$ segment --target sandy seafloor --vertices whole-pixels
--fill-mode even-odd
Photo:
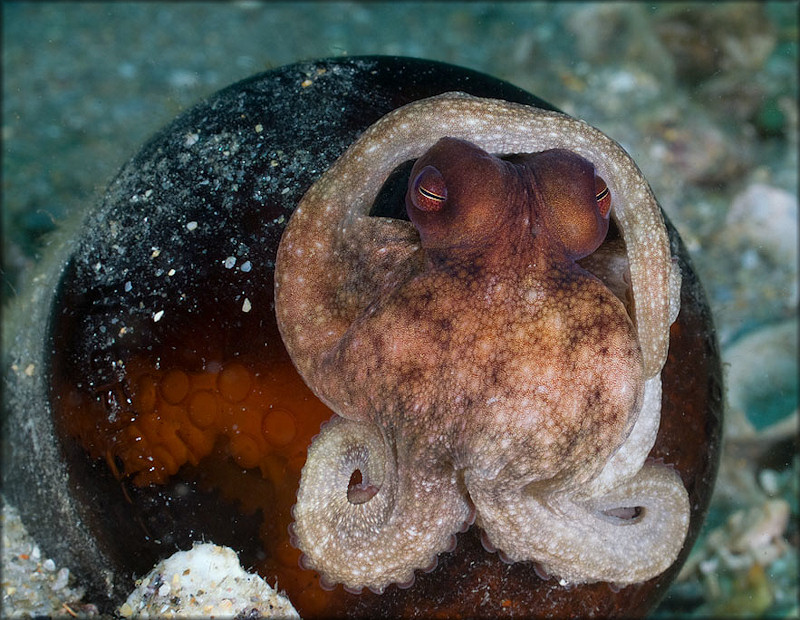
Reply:
[[[299,60],[331,56],[367,54],[410,55],[458,64],[506,79],[605,131],[632,153],[686,243],[707,290],[716,319],[727,375],[729,404],[723,465],[707,525],[681,577],[673,586],[655,616],[797,617],[798,488],[797,421],[797,77],[798,3],[642,4],[610,3],[246,3],[3,3],[3,159],[2,163],[3,251],[2,295],[5,303],[25,287],[25,272],[47,249],[47,232],[95,202],[119,167],[158,129],[201,98],[249,75]],[[4,524],[3,615],[68,614],[65,603],[78,610],[79,576],[65,573],[28,539],[18,541],[7,520]]]

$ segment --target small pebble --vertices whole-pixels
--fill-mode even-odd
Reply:
[[[43,617],[67,617],[67,607],[82,617],[97,616],[97,608],[80,602],[84,594],[84,590],[69,586],[71,574],[67,567],[58,568],[54,560],[49,558],[42,559],[42,553],[39,547],[33,543],[15,508],[6,503],[4,498],[0,495],[2,543],[2,617],[30,618]]]
[[[70,572],[68,568],[65,567],[60,569],[56,575],[56,578],[52,586],[53,590],[56,591],[60,590],[67,586],[69,580]]]
[[[726,220],[726,225],[751,242],[753,248],[757,248],[771,257],[775,262],[790,265],[796,265],[798,258],[797,227],[798,217],[797,197],[782,189],[759,183],[754,183],[735,196]]]

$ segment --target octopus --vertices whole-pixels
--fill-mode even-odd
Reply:
[[[291,540],[302,552],[302,566],[317,571],[325,588],[341,584],[350,592],[411,586],[416,570],[433,570],[439,554],[455,548],[456,535],[474,524],[480,527],[485,548],[509,562],[527,562],[565,584],[604,581],[622,586],[651,579],[668,569],[683,547],[689,521],[689,500],[680,476],[671,466],[648,458],[660,424],[661,374],[669,344],[669,328],[679,312],[680,272],[673,259],[660,208],[637,166],[617,143],[589,125],[560,113],[461,93],[447,93],[400,107],[367,129],[303,197],[282,235],[276,262],[275,299],[278,326],[293,363],[308,386],[336,414],[310,443],[293,512]],[[409,220],[371,215],[374,199],[393,169],[414,159],[405,200]],[[602,245],[612,220],[624,249],[623,260]]]

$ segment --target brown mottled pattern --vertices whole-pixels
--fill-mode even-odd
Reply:
[[[287,226],[278,256],[278,264],[290,253],[301,257],[306,267],[298,266],[291,271],[296,277],[305,274],[313,278],[304,285],[318,291],[299,303],[308,310],[334,311],[310,307],[311,300],[326,299],[349,269],[342,260],[347,253],[330,253],[331,249],[363,234],[359,228],[369,226],[371,243],[357,251],[373,252],[377,248],[385,248],[385,260],[399,262],[413,249],[403,243],[412,234],[399,222],[367,222],[366,214],[383,181],[397,165],[421,155],[443,135],[466,139],[493,153],[537,152],[550,148],[567,148],[592,161],[612,192],[615,218],[627,244],[633,288],[637,301],[637,323],[648,376],[654,376],[663,365],[668,344],[669,302],[671,270],[668,241],[662,217],[650,189],[634,162],[617,143],[582,121],[560,114],[498,100],[481,99],[455,92],[416,102],[390,113],[370,127],[306,195]],[[302,373],[307,353],[298,350],[297,340],[320,351],[327,349],[348,323],[331,323],[312,313],[305,321],[297,322],[284,335]],[[308,332],[312,325],[328,324],[328,333]],[[314,280],[312,271],[324,274],[324,280]],[[279,287],[288,273],[277,273]],[[296,239],[295,230],[304,229],[303,239]],[[328,226],[329,221],[339,222],[338,226]]]
[[[661,213],[637,167],[616,143],[584,123],[559,114],[500,101],[449,94],[410,104],[384,117],[367,130],[304,197],[283,235],[276,264],[276,311],[281,332],[292,359],[313,390],[342,417],[325,428],[311,446],[296,505],[294,531],[307,565],[319,571],[327,582],[380,591],[391,583],[407,583],[452,543],[452,535],[469,521],[471,504],[491,543],[513,560],[534,560],[568,581],[632,583],[648,579],[667,569],[681,548],[688,523],[687,493],[676,475],[660,466],[643,466],[660,421],[660,379],[681,278],[672,264]],[[444,136],[465,139],[493,153],[534,153],[553,148],[565,148],[589,160],[612,192],[612,212],[626,246],[632,284],[634,318],[604,284],[575,265],[547,234],[547,222],[535,182],[520,193],[518,176],[486,194],[512,198],[496,235],[471,249],[424,246],[413,224],[366,215],[385,177],[400,163],[420,156]],[[347,489],[354,471],[378,492],[362,504],[347,503]],[[629,522],[602,511],[639,506],[642,514]],[[482,188],[474,179],[452,178],[447,190],[472,183],[465,202]]]

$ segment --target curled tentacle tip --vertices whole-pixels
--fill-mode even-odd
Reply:
[[[619,507],[600,511],[600,514],[611,521],[620,524],[632,524],[644,518],[645,512],[645,508],[640,506],[621,506]]]
[[[363,475],[360,469],[355,469],[351,475],[347,490],[347,498],[350,503],[354,505],[364,504],[374,497],[381,488],[372,484],[368,481],[363,479]]]

